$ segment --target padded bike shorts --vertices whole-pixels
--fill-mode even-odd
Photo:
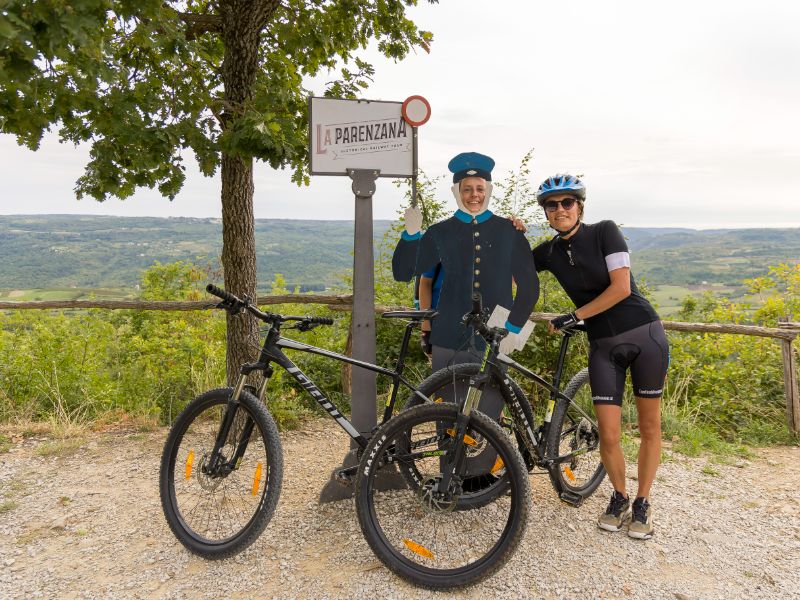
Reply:
[[[664,383],[669,362],[669,346],[661,321],[653,321],[617,335],[593,340],[590,345],[589,364],[590,385],[594,404],[613,404],[621,406],[627,369],[630,369],[634,395],[638,397],[651,398],[658,398],[662,396]]]

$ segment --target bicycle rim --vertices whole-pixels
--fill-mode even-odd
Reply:
[[[442,471],[455,449],[456,407],[425,405],[410,410],[389,422],[376,436],[362,459],[357,486],[357,508],[362,530],[377,556],[392,570],[414,583],[435,588],[448,588],[474,583],[500,568],[510,556],[524,532],[527,519],[530,491],[527,474],[517,450],[495,422],[474,411],[463,442],[469,447],[479,439],[496,453],[503,463],[492,476],[505,481],[507,492],[492,503],[469,510],[458,510],[463,477],[456,474],[446,490],[440,489]],[[382,470],[394,468],[391,464],[380,465],[376,458],[387,454],[395,461],[420,477],[416,486],[405,489],[381,491],[378,482]]]

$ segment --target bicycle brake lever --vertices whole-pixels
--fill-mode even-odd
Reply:
[[[221,302],[215,305],[215,308],[220,309],[226,310],[230,315],[234,316],[241,312],[241,307],[224,300]]]

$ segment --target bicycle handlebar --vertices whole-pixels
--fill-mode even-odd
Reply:
[[[217,306],[235,314],[240,309],[244,309],[250,312],[263,321],[270,323],[281,323],[287,321],[300,321],[305,324],[322,325],[333,325],[334,319],[327,317],[297,316],[286,316],[262,311],[252,304],[247,297],[243,300],[221,288],[209,283],[206,287],[207,292],[222,299],[223,303]]]
[[[232,294],[214,285],[209,283],[206,287],[206,291],[211,294],[220,298],[232,304],[243,304],[242,301]]]
[[[325,317],[308,317],[309,322],[313,324],[332,325],[335,321],[331,318]]]

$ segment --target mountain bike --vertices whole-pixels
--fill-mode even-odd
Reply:
[[[394,382],[380,423],[384,423],[392,417],[400,384],[414,392],[415,388],[403,375],[404,363],[412,331],[424,319],[435,318],[436,310],[387,312],[382,317],[408,319],[395,369],[391,370],[283,337],[280,330],[285,322],[297,322],[287,328],[305,332],[317,326],[333,324],[332,319],[322,317],[288,316],[260,311],[247,296],[243,300],[213,285],[207,285],[207,291],[223,300],[215,306],[236,315],[245,310],[268,326],[258,360],[242,366],[235,386],[211,390],[190,401],[174,422],[163,449],[159,481],[162,507],[170,528],[182,544],[192,552],[210,559],[225,558],[241,551],[257,539],[273,515],[280,494],[283,464],[282,450],[276,426],[264,402],[268,382],[274,371],[273,363],[287,371],[347,433],[360,449],[366,448],[368,441],[313,382],[282,351],[290,349],[319,355],[389,376]],[[343,483],[351,482],[358,466],[335,471],[336,478]],[[247,375],[260,372],[264,378],[257,389],[246,384]]]
[[[585,371],[578,374],[561,394],[558,389],[571,331],[564,332],[553,386],[498,351],[505,330],[487,327],[488,312],[482,310],[479,294],[473,298],[473,310],[464,317],[464,323],[487,341],[481,364],[460,364],[438,371],[423,382],[407,403],[407,410],[378,429],[362,455],[356,487],[356,508],[362,532],[376,555],[393,571],[418,584],[438,589],[471,584],[496,571],[508,560],[521,539],[527,519],[527,502],[530,492],[527,471],[538,465],[546,469],[561,500],[577,506],[597,488],[606,473],[599,459],[599,436],[596,423],[581,404],[587,401],[580,392],[587,380]],[[551,393],[543,424],[534,430],[533,412],[521,388],[504,372],[509,366]],[[499,424],[476,410],[485,385],[498,386],[506,405]],[[408,490],[382,491],[376,483],[383,468],[397,468],[408,482]],[[494,464],[486,473],[470,474],[467,467],[468,459],[478,457],[486,452]]]

